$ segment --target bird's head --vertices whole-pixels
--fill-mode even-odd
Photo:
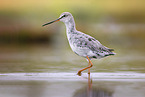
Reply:
[[[68,12],[63,12],[58,19],[52,21],[42,25],[43,26],[45,26],[52,23],[56,22],[61,21],[65,23],[66,23],[72,18],[72,14]]]

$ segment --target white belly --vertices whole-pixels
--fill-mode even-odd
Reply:
[[[83,47],[85,48],[75,46],[71,44],[70,45],[71,49],[78,55],[84,57],[89,56],[93,56],[94,54],[90,49]]]

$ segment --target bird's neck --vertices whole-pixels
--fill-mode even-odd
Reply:
[[[75,23],[74,19],[72,18],[67,22],[65,22],[67,34],[72,34],[76,32]]]

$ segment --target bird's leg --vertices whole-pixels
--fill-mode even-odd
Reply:
[[[88,74],[90,74],[90,68],[88,68]],[[90,66],[90,62],[89,60],[88,66]]]
[[[91,61],[88,56],[86,56],[89,62],[89,66],[78,71],[77,75],[81,76],[81,72],[87,69],[90,69],[93,65]],[[90,70],[87,72],[90,73]],[[90,66],[90,64],[91,64],[91,65]]]
[[[93,65],[91,61],[87,55],[87,58],[89,62],[88,67],[91,67],[89,68],[88,69],[88,74],[90,74],[90,69]]]

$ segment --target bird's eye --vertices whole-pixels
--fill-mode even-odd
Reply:
[[[64,15],[59,19],[61,19],[68,16],[69,15]]]
[[[68,16],[66,15],[62,16],[64,17]]]

